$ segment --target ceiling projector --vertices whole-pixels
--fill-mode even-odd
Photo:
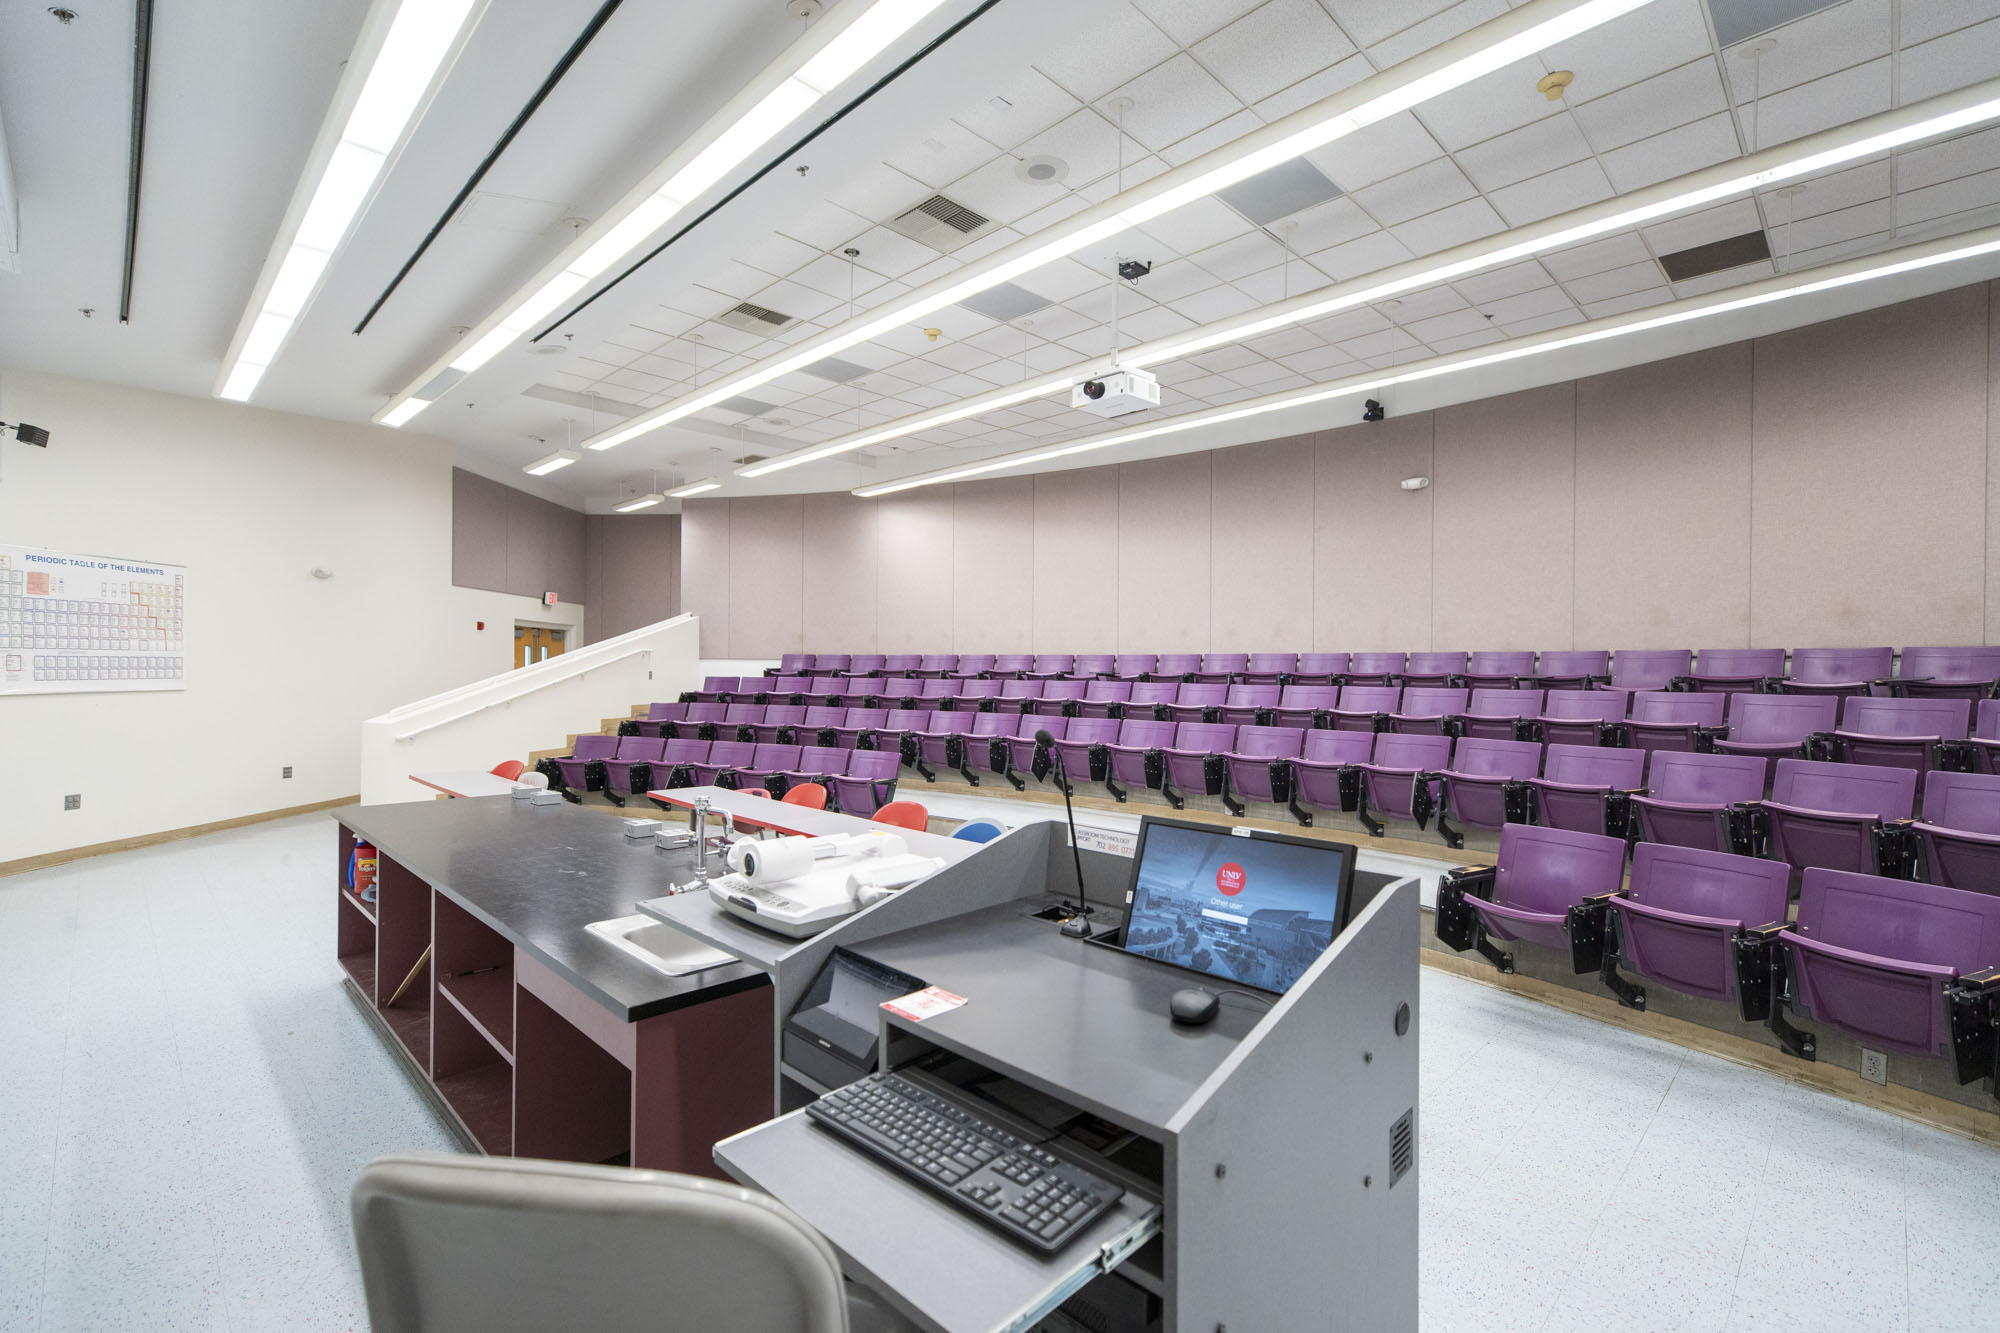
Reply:
[[[1160,406],[1160,389],[1157,377],[1142,370],[1120,370],[1099,378],[1080,381],[1072,385],[1071,407],[1105,417],[1113,417]]]

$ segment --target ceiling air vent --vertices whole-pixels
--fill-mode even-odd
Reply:
[[[1679,282],[1769,259],[1772,254],[1766,233],[1758,230],[1659,256],[1659,263],[1670,281]]]
[[[995,225],[992,219],[941,195],[934,195],[887,223],[890,229],[942,252],[949,252],[985,233]]]
[[[767,336],[797,324],[799,318],[774,311],[750,302],[743,302],[717,317],[718,322],[744,332]]]

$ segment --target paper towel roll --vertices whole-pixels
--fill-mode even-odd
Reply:
[[[774,840],[756,842],[745,847],[742,858],[741,873],[754,884],[771,884],[794,879],[813,870],[816,857],[804,839],[781,838]]]

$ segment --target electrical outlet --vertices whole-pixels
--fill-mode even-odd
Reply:
[[[281,775],[283,779],[291,779],[293,776],[293,766],[283,766]]]
[[[64,811],[78,811],[81,806],[81,794],[67,794],[64,798]]]
[[[1862,1048],[1860,1055],[1859,1071],[1862,1078],[1877,1084],[1886,1084],[1886,1053]]]

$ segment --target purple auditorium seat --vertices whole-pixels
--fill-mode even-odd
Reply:
[[[741,687],[741,677],[707,676],[700,689],[685,696],[685,701],[710,703],[723,702],[723,695],[735,693]]]
[[[634,720],[634,734],[667,737],[677,736],[687,718],[688,704],[679,702],[654,702],[649,705],[647,715],[643,718]]]
[[[1069,713],[1077,712],[1089,688],[1102,683],[1120,686],[1124,682],[1101,682],[1094,679],[1045,678],[1034,682],[1038,687],[1035,697],[1036,711]]]
[[[1111,673],[1117,679],[1129,681],[1143,681],[1154,669],[1159,661],[1156,654],[1122,653],[1115,656],[1113,669]]]
[[[692,764],[696,786],[720,785],[735,786],[733,779],[725,780],[725,775],[732,775],[735,770],[753,762],[757,748],[754,743],[729,740],[720,740],[711,745],[707,757]]]
[[[1165,780],[1163,749],[1172,744],[1177,724],[1171,721],[1128,717],[1120,725],[1116,739],[1107,744],[1109,771],[1102,780],[1116,801],[1124,802],[1131,787],[1159,788]],[[1096,780],[1094,768],[1091,776]]]
[[[1666,749],[1688,751],[1709,751],[1716,733],[1724,728],[1727,694],[1704,695],[1662,690],[1640,690],[1633,694],[1627,717],[1620,727],[1626,746],[1642,750]]]
[[[689,738],[676,738],[667,741],[660,762],[654,766],[650,790],[667,789],[696,785],[695,765],[705,762],[711,749],[711,742]]]
[[[1690,650],[1618,650],[1613,658],[1611,686],[1632,691],[1661,691],[1669,689],[1675,681],[1690,674],[1693,654]]]
[[[1293,653],[1249,653],[1240,679],[1246,683],[1284,685],[1298,670],[1299,656]]]
[[[1530,783],[1536,794],[1534,822],[1554,828],[1623,838],[1627,832],[1630,795],[1641,790],[1647,755],[1643,751],[1621,748],[1551,744],[1546,747],[1543,775]]]
[[[809,746],[801,747],[799,761],[790,769],[779,773],[766,783],[766,789],[781,797],[794,786],[802,784],[817,784],[830,789],[832,779],[846,772],[851,752],[837,747]]]
[[[1833,731],[1841,697],[1832,695],[1792,695],[1739,692],[1728,695],[1728,736],[1712,740],[1713,749],[1718,753],[1754,755],[1775,759],[1785,757],[1812,757],[1817,738]]]
[[[1283,805],[1291,802],[1293,761],[1301,755],[1306,731],[1299,727],[1238,725],[1234,745],[1225,755],[1225,786],[1220,798],[1231,814],[1240,816],[1245,812],[1244,800]]]
[[[881,681],[879,691],[870,691],[869,706],[884,706],[892,709],[915,708],[920,706],[919,701],[924,698],[926,686],[930,681],[901,677],[888,677]]]
[[[1390,653],[1354,653],[1350,655],[1348,667],[1342,674],[1345,685],[1378,686],[1389,686],[1393,677],[1400,676],[1408,664],[1403,652]]]
[[[1973,730],[1968,742],[1974,756],[1977,770],[1986,773],[2000,772],[2000,764],[1996,764],[1996,757],[2000,757],[2000,718],[2000,700],[1982,700],[1978,702]]]
[[[1034,655],[1029,665],[1022,668],[1023,674],[1046,679],[1060,678],[1070,675],[1075,668],[1078,659],[1074,654],[1060,653],[1043,653]]]
[[[1904,647],[1897,676],[1893,682],[1893,693],[1910,697],[1940,697],[1976,700],[1992,697],[2000,685],[2000,646],[1966,646],[1944,647]]]
[[[881,674],[886,677],[906,676],[915,671],[922,664],[923,658],[920,654],[884,654]]]
[[[1789,874],[1787,867],[1757,858],[1648,842],[1633,848],[1628,888],[1607,902],[1616,919],[1615,952],[1608,951],[1602,976],[1610,990],[1629,1007],[1645,1009],[1645,991],[1615,975],[1618,962],[1645,979],[1697,998],[1736,1004],[1744,1021],[1765,1021],[1769,1016],[1776,935],[1787,921]]]
[[[1303,805],[1328,810],[1354,811],[1358,808],[1360,785],[1359,764],[1369,760],[1375,740],[1375,732],[1315,729],[1305,733],[1299,758],[1294,764],[1294,797],[1289,809],[1302,825],[1311,825],[1312,817]]]
[[[1552,691],[1561,690],[1568,691],[1587,690],[1610,682],[1610,653],[1603,650],[1543,650],[1538,655],[1538,663],[1531,684]]]
[[[1921,775],[1935,768],[1969,769],[1975,765],[1971,746],[1965,745],[1972,702],[1964,698],[1851,696],[1845,700],[1838,730],[1833,733],[1832,754],[1845,762],[1909,767]]]
[[[1000,698],[1004,684],[1019,682],[994,678],[961,678],[946,682],[956,686],[951,696],[957,708],[966,711],[977,711],[994,707],[993,701]]]
[[[737,785],[742,788],[761,786],[775,796],[782,796],[785,784],[780,775],[798,769],[804,749],[800,745],[758,744],[748,763],[739,767],[735,774]]]
[[[1968,1084],[1993,1073],[1992,998],[1978,976],[2000,966],[2000,897],[1939,886],[1817,868],[1804,873],[1795,926],[1779,934],[1789,957],[1793,1008],[1871,1048],[1927,1057],[1950,1055],[1958,1082]]]
[[[971,785],[977,785],[977,778],[964,771],[964,738],[973,734],[976,721],[982,714],[963,710],[949,711],[939,710],[930,713],[928,723],[916,732],[919,761],[915,766],[927,782],[935,781],[934,768],[960,769]]]
[[[983,670],[984,674],[1000,679],[1015,678],[1034,670],[1036,660],[1034,654],[998,654],[993,656]],[[962,658],[958,675],[974,674],[966,668],[968,659]]]
[[[1510,689],[1519,688],[1532,680],[1535,673],[1535,653],[1531,651],[1475,651],[1470,654],[1462,679],[1469,689]]]
[[[767,704],[792,704],[803,703],[808,695],[822,693],[811,676],[777,676],[764,682],[766,688],[760,692],[763,697],[761,701]],[[760,702],[755,697],[748,702]]]
[[[1225,683],[1190,682],[1179,685],[1174,699],[1167,709],[1167,715],[1176,722],[1200,722],[1217,718],[1231,687]]]
[[[866,818],[894,799],[900,764],[897,754],[891,750],[857,750],[850,751],[845,772],[830,779],[830,795],[841,813]]]
[[[802,674],[810,671],[815,663],[815,655],[810,653],[786,653],[781,655],[780,663],[773,674]]]
[[[1754,691],[1766,688],[1766,682],[1776,682],[1785,674],[1785,652],[1782,648],[1744,649],[1707,648],[1697,652],[1691,672],[1680,678],[1679,685],[1683,688],[1704,692],[1723,692]]]
[[[718,728],[718,739],[734,739],[754,742],[756,729],[763,721],[766,710],[765,706],[748,703],[734,703],[725,706],[724,716]]]
[[[1115,654],[1095,653],[1077,654],[1068,674],[1076,677],[1087,678],[1109,675],[1117,671],[1117,658]]]
[[[825,675],[842,673],[853,669],[854,658],[847,654],[829,653],[814,655],[812,666],[809,669],[811,673]]]
[[[551,778],[551,785],[561,790],[601,790],[604,783],[603,762],[615,756],[620,740],[618,736],[598,734],[581,734],[576,737],[571,754],[542,761],[536,768]]]
[[[1511,741],[1529,739],[1534,731],[1533,720],[1544,710],[1546,694],[1542,689],[1472,688],[1467,703],[1455,722],[1458,734],[1465,737]]]
[[[839,674],[850,677],[868,677],[882,675],[887,659],[885,654],[856,654],[851,657],[849,665]]]
[[[882,708],[849,708],[844,710],[842,720],[830,726],[835,742],[839,747],[848,749],[871,748],[862,744],[863,738],[889,727],[890,710]]]
[[[998,707],[1002,711],[1016,713],[1031,706],[1049,682],[1042,679],[1024,677],[1002,681]]]
[[[1290,684],[1282,687],[1277,705],[1268,711],[1273,725],[1305,729],[1315,726],[1317,715],[1322,712],[1329,712],[1336,706],[1340,687],[1332,685],[1310,685]]]
[[[1350,655],[1346,653],[1301,653],[1298,658],[1298,666],[1288,683],[1294,685],[1338,685],[1350,667]]]
[[[1447,873],[1439,882],[1433,930],[1439,941],[1458,951],[1475,950],[1504,973],[1514,972],[1513,954],[1497,949],[1492,940],[1524,942],[1568,954],[1573,972],[1581,974],[1602,970],[1606,944],[1602,914],[1595,901],[1618,891],[1623,880],[1625,844],[1621,838],[1509,822],[1502,828],[1495,867],[1466,867]]]
[[[1363,778],[1356,816],[1372,836],[1383,836],[1386,825],[1371,814],[1371,809],[1391,817],[1416,823],[1421,830],[1438,804],[1440,783],[1439,774],[1450,765],[1451,739],[1441,734],[1415,735],[1384,733],[1377,736],[1370,761],[1358,765]]]
[[[929,679],[942,678],[957,670],[960,660],[958,654],[924,654],[920,659],[913,673],[916,677]]]
[[[1065,731],[1057,735],[1053,749],[1062,762],[1063,773],[1072,790],[1077,782],[1088,780],[1101,782],[1110,776],[1109,745],[1118,739],[1123,722],[1114,718],[1079,717],[1070,720]]]
[[[1583,690],[1551,687],[1546,693],[1543,711],[1537,720],[1537,729],[1546,743],[1590,746],[1603,745],[1615,739],[1617,726],[1622,723],[1630,704],[1631,695],[1625,691],[1606,689]]]
[[[773,744],[803,744],[796,734],[803,725],[808,710],[804,707],[780,704],[765,707],[763,720],[753,727],[753,738],[760,743]]]
[[[1990,894],[2000,894],[2000,778],[1989,774],[1933,771],[1924,778],[1922,819],[1912,826],[1919,840],[1922,872],[1919,877],[1933,884]]]
[[[601,761],[604,771],[603,790],[614,805],[624,806],[626,795],[641,793],[651,787],[652,765],[660,761],[668,743],[665,739],[631,736],[619,738],[615,754]]]
[[[987,768],[1007,778],[1017,791],[1027,785],[1018,775],[1019,770],[1028,772],[1039,781],[1046,775],[1051,757],[1041,752],[1035,737],[1038,731],[1047,730],[1053,739],[1062,739],[1071,720],[1059,714],[1043,712],[1024,714],[1015,719],[1015,728],[996,744],[988,744]]]
[[[1540,774],[1543,747],[1535,742],[1467,736],[1456,740],[1448,767],[1443,771],[1442,793],[1438,809],[1438,833],[1453,848],[1463,847],[1462,834],[1450,824],[1449,815],[1468,827],[1497,831],[1507,823],[1528,823],[1532,812],[1532,783]]]
[[[1111,718],[1120,716],[1135,686],[1134,681],[1118,679],[1093,679],[1087,683],[1085,692],[1076,711],[1077,716],[1093,718]]]
[[[1274,683],[1229,685],[1217,720],[1237,725],[1255,725],[1260,715],[1275,709],[1281,696],[1281,687]]]
[[[805,711],[805,716],[797,730],[796,738],[803,746],[808,744],[826,748],[851,748],[851,743],[846,747],[840,747],[840,739],[834,731],[843,724],[847,710],[839,707],[825,706],[809,706]]]
[[[1868,694],[1875,682],[1887,680],[1892,674],[1894,653],[1891,647],[1867,648],[1802,648],[1791,650],[1790,675],[1781,684],[1782,691],[1790,693]]]
[[[1185,793],[1192,791],[1209,796],[1220,796],[1225,792],[1226,772],[1225,755],[1235,746],[1238,726],[1227,723],[1184,722],[1177,724],[1171,742],[1163,748],[1164,778],[1159,788],[1163,797],[1177,810],[1185,806]]]
[[[1909,769],[1785,759],[1778,761],[1770,797],[1762,804],[1767,856],[1800,868],[1816,867],[1870,874],[1907,867],[1912,855],[1905,824],[1912,812],[1917,774]]]
[[[1759,754],[1711,754],[1655,750],[1648,759],[1645,794],[1630,797],[1630,805],[1637,818],[1637,836],[1647,841],[1745,855],[1755,853],[1754,808],[1764,795],[1770,761]]]
[[[1389,725],[1392,731],[1408,734],[1446,734],[1448,721],[1464,713],[1469,706],[1469,691],[1463,687],[1413,686],[1404,689],[1400,708],[1390,715]]]
[[[1201,668],[1201,655],[1193,653],[1166,653],[1158,656],[1155,666],[1149,673],[1149,679],[1160,681],[1192,681]]]
[[[966,681],[950,677],[937,677],[921,679],[922,693],[918,701],[918,707],[949,710]]]
[[[1171,707],[1184,686],[1176,680],[1150,680],[1133,683],[1123,711],[1124,716],[1163,720],[1171,717]]]
[[[729,706],[716,702],[696,702],[687,705],[686,723],[680,728],[683,735],[693,734],[697,739],[714,740],[720,738],[722,722]]]
[[[1414,652],[1409,654],[1405,668],[1397,674],[1398,682],[1407,687],[1447,687],[1457,685],[1468,668],[1468,655],[1463,652]]]
[[[958,657],[955,666],[946,672],[947,676],[966,678],[982,677],[996,670],[998,659],[997,654],[965,654]],[[1032,661],[1031,657],[1025,656],[1016,660]]]
[[[1193,679],[1201,682],[1227,684],[1232,683],[1248,668],[1248,653],[1205,653]]]
[[[1328,712],[1332,728],[1338,730],[1381,731],[1388,729],[1390,715],[1398,711],[1401,705],[1402,689],[1392,686],[1349,685],[1341,687],[1338,704]]]

